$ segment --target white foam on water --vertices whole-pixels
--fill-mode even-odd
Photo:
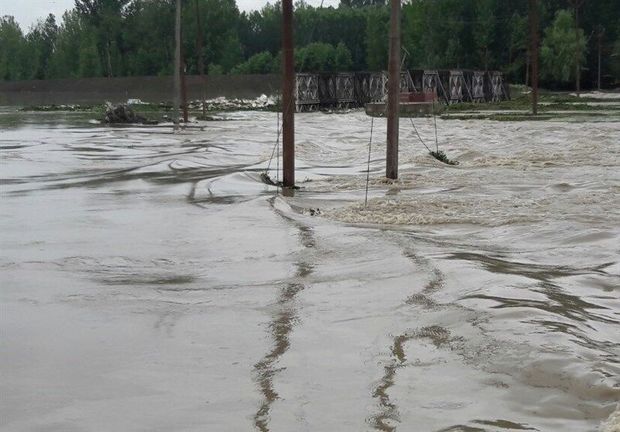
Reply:
[[[531,210],[540,208],[545,204],[543,200],[539,201],[526,199],[509,199],[510,203],[503,203],[501,199],[490,197],[481,196],[474,198],[470,197],[446,196],[439,194],[421,194],[412,199],[394,199],[376,198],[369,200],[367,207],[362,203],[358,203],[351,206],[324,211],[326,216],[345,223],[364,224],[397,225],[471,224],[476,224],[488,226],[498,226],[512,223],[533,222],[540,221],[544,216],[544,212]]]
[[[600,430],[600,432],[620,432],[620,404],[618,404],[615,411],[611,414],[607,420],[602,423]]]

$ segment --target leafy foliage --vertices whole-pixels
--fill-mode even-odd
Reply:
[[[585,57],[586,41],[583,34],[583,30],[579,29],[579,39],[574,29],[574,21],[571,13],[565,10],[559,10],[552,25],[546,29],[541,49],[541,60],[543,77],[550,81],[563,82],[568,82],[574,78],[575,68],[575,54],[578,42],[580,45],[580,50],[581,56],[578,62],[583,63]]]
[[[0,17],[0,80],[7,80],[110,76],[171,75],[174,52],[174,0],[75,0],[75,8],[60,17],[49,16],[35,24],[25,35],[12,17]],[[411,0],[402,3],[402,39],[406,67],[428,69],[450,68],[497,69],[504,71],[512,82],[520,83],[525,81],[528,47],[527,2],[510,0]],[[280,72],[281,53],[281,6],[278,1],[269,3],[258,11],[240,12],[234,0],[183,0],[183,52],[187,72],[196,74],[203,68],[211,74]],[[302,1],[296,3],[295,22],[296,67],[302,71],[382,70],[387,67],[389,9],[387,0],[341,0],[340,7],[315,8]],[[620,83],[620,12],[617,0],[599,0],[584,3],[580,10],[580,47],[584,87],[597,82],[598,38],[587,36],[600,27],[605,29],[602,45],[602,76],[609,83]],[[572,87],[576,38],[572,13],[562,9],[570,7],[568,0],[540,0],[541,34],[541,85]]]

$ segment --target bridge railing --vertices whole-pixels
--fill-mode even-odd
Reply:
[[[386,100],[388,79],[387,72],[349,72],[345,73],[298,73],[296,77],[296,111],[313,111],[321,109],[336,109],[360,107],[369,102],[380,102]],[[507,82],[500,71],[455,70],[406,70],[401,72],[400,92],[435,92],[440,102],[447,104],[467,102],[484,103],[510,99]]]

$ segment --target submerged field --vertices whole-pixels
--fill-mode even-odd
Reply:
[[[0,410],[3,431],[86,431],[99,430],[202,431],[206,430],[409,431],[598,431],[620,399],[620,143],[620,119],[614,115],[558,118],[546,121],[438,120],[438,146],[460,165],[446,166],[429,156],[406,121],[401,122],[400,179],[395,183],[384,180],[385,121],[375,119],[367,207],[364,202],[371,119],[360,112],[337,115],[318,113],[297,115],[297,176],[300,188],[291,198],[260,182],[276,143],[276,113],[232,112],[175,135],[169,128],[107,127],[93,122],[90,113],[29,113],[0,110],[1,193],[0,220],[0,303],[2,399]],[[415,121],[422,138],[434,146],[433,119]],[[277,161],[272,161],[269,174],[276,179]]]

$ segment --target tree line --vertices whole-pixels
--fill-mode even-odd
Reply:
[[[75,7],[58,18],[51,14],[24,32],[12,16],[0,17],[0,80],[162,75],[173,74],[175,0],[75,0]],[[525,83],[528,78],[528,19],[527,0],[409,0],[402,3],[402,42],[406,68],[415,69],[439,69],[460,68],[504,71],[512,83]],[[279,3],[268,4],[258,11],[240,12],[234,0],[183,0],[182,41],[186,73],[228,74],[275,73],[280,71],[281,27],[281,7]],[[612,86],[620,82],[620,3],[616,0],[539,0],[541,84],[555,88],[569,88],[576,75],[576,60],[580,64],[582,87],[593,87],[597,84],[599,52],[603,79]],[[295,9],[295,61],[297,71],[375,71],[387,68],[389,12],[385,0],[341,0],[339,7],[313,7],[298,0]]]

